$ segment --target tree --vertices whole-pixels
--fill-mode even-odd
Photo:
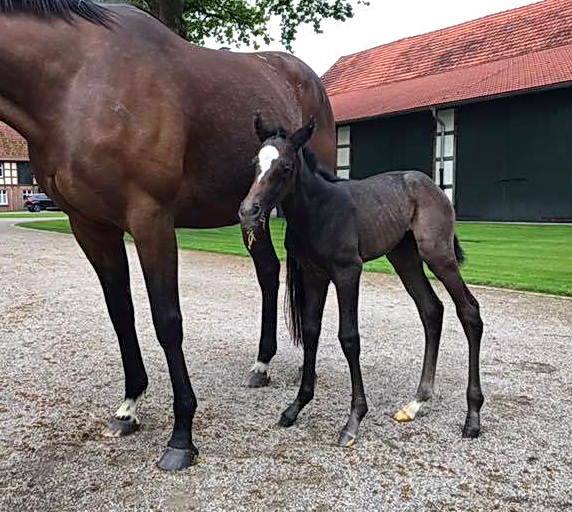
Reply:
[[[259,46],[261,42],[268,44],[273,40],[269,33],[269,24],[271,19],[278,19],[280,26],[280,42],[290,50],[300,25],[311,24],[315,32],[320,33],[322,20],[329,19],[344,21],[354,15],[353,6],[359,4],[368,5],[370,0],[193,0],[133,0],[133,2],[147,9],[174,31],[189,41],[202,45],[207,37],[214,37],[220,44],[239,44]]]

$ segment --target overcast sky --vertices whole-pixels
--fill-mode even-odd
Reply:
[[[354,18],[343,23],[330,21],[323,24],[323,34],[314,34],[310,27],[302,27],[293,46],[294,53],[308,64],[321,76],[339,57],[407,37],[424,33],[468,21],[494,13],[534,3],[538,0],[477,0],[473,1],[461,0],[370,0],[370,6],[356,6]],[[280,45],[275,44],[261,49],[283,49]],[[248,50],[244,46],[239,50]]]

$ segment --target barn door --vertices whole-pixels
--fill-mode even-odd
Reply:
[[[435,182],[442,188],[453,204],[454,202],[455,172],[455,109],[436,110],[435,137],[435,145],[434,178]]]

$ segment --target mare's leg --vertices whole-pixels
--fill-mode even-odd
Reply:
[[[98,224],[72,214],[69,219],[74,235],[96,272],[102,287],[109,314],[119,342],[125,377],[125,400],[116,413],[104,435],[113,437],[117,437],[129,434],[137,430],[139,423],[136,413],[137,402],[147,388],[148,382],[135,330],[134,313],[130,290],[128,265],[123,238],[123,231],[115,227]]]
[[[425,351],[421,378],[414,399],[394,415],[395,420],[402,422],[411,421],[424,403],[431,399],[433,394],[435,375],[442,327],[443,313],[443,305],[435,293],[424,272],[422,262],[417,249],[416,242],[409,232],[398,245],[398,246],[386,255],[399,276],[407,291],[414,301],[418,310],[423,325],[425,336]]]
[[[174,398],[174,425],[167,449],[157,464],[159,468],[167,470],[178,470],[189,466],[196,462],[198,451],[192,441],[192,423],[197,404],[196,398],[191,385],[182,348],[183,333],[178,288],[177,248],[173,215],[153,202],[142,208],[133,209],[133,215],[128,219],[130,230],[133,236],[141,264],[148,292],[153,320],[158,340],[165,353],[172,385]]]
[[[283,412],[279,421],[280,426],[288,427],[293,425],[302,409],[313,399],[315,384],[315,368],[318,343],[321,330],[321,323],[330,279],[324,275],[316,273],[306,268],[303,275],[305,298],[306,303],[303,315],[302,333],[304,356],[301,384],[295,401]]]
[[[444,285],[451,297],[456,307],[457,315],[462,325],[469,344],[469,369],[467,393],[468,410],[463,430],[463,437],[469,437],[474,438],[478,436],[480,429],[480,412],[484,399],[481,388],[479,363],[480,353],[480,346],[483,329],[483,324],[480,314],[478,302],[467,288],[460,274],[458,263],[452,248],[442,249],[440,244],[429,244],[430,250],[424,250],[424,246],[420,242],[419,249],[421,256],[432,271]]]
[[[350,415],[346,424],[342,430],[337,444],[345,447],[352,447],[356,441],[360,424],[368,409],[364,391],[359,360],[360,352],[360,338],[358,328],[358,309],[359,283],[361,272],[361,265],[355,266],[342,268],[335,271],[333,278],[337,294],[339,310],[339,339],[345,356],[348,362],[352,386],[352,397]]]
[[[253,260],[262,294],[262,320],[261,331],[257,361],[247,377],[246,385],[253,388],[267,386],[270,381],[267,371],[269,363],[276,353],[277,349],[276,331],[277,327],[277,302],[278,296],[280,264],[272,243],[267,218],[263,225],[253,229],[242,229],[243,240]]]

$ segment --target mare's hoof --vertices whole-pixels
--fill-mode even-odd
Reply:
[[[356,436],[353,435],[347,432],[342,432],[338,441],[338,446],[348,448],[354,447],[356,443],[357,439]]]
[[[283,413],[280,418],[278,424],[282,427],[290,427],[295,424],[296,418],[291,418],[287,416]]]
[[[245,382],[245,386],[251,388],[259,388],[268,386],[271,380],[267,373],[267,372],[262,373],[251,371],[248,376]]]
[[[161,458],[156,464],[157,467],[166,471],[178,471],[189,467],[196,464],[198,461],[198,451],[194,446],[190,449],[181,449],[169,447],[167,448]]]
[[[132,419],[122,420],[124,419],[113,418],[109,424],[107,428],[103,433],[103,437],[115,438],[128,436],[128,435],[132,434],[138,430],[140,426],[136,420]]]

